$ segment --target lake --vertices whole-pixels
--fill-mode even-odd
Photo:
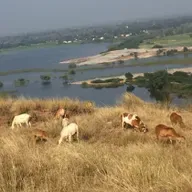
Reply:
[[[26,73],[16,74],[4,76],[0,76],[0,81],[4,83],[4,87],[0,89],[2,91],[7,91],[16,90],[18,96],[30,97],[49,98],[62,97],[77,98],[81,100],[90,100],[94,101],[97,105],[102,106],[107,105],[111,105],[115,104],[126,91],[126,86],[116,88],[112,88],[94,89],[93,88],[85,89],[78,85],[63,85],[63,81],[58,77],[65,73],[57,72],[51,72],[50,74],[52,78],[50,85],[42,85],[40,78],[40,75],[48,73],[32,72],[34,73]],[[0,71],[5,71],[22,69],[41,68],[54,68],[65,69],[66,65],[59,64],[60,61],[68,59],[94,55],[106,50],[109,44],[105,43],[99,44],[93,44],[71,45],[65,45],[53,47],[22,50],[12,51],[5,53],[0,53]],[[163,69],[170,68],[192,67],[192,65],[187,64],[183,65],[178,64],[164,65],[158,64],[160,65],[140,66],[125,66],[117,68],[110,68],[93,70],[83,71],[77,71],[75,75],[71,76],[71,81],[78,81],[90,79],[97,77],[112,76],[125,74],[127,72],[135,73],[152,72]],[[137,96],[141,98],[146,101],[154,102],[156,99],[151,98],[149,92],[144,88],[140,88],[136,87],[133,92]],[[28,85],[23,87],[15,87],[14,82],[17,78],[24,78],[30,81]],[[186,100],[175,98],[173,102],[175,104],[183,104],[187,102]],[[175,56],[176,58],[182,56]],[[151,60],[155,60],[152,57]],[[143,60],[139,61],[143,63]],[[164,59],[163,57],[160,59]]]

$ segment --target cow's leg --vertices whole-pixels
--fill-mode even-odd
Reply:
[[[171,145],[173,142],[172,143],[172,138],[170,136],[169,138]]]
[[[58,145],[60,145],[64,137],[61,136],[58,142]]]
[[[122,121],[122,129],[124,129],[124,121]]]
[[[70,144],[72,140],[72,135],[70,134],[68,137]]]
[[[76,134],[77,140],[78,143],[79,141],[79,131],[77,129],[77,136]]]

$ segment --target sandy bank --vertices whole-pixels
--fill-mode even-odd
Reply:
[[[105,80],[111,78],[121,78],[125,79],[125,76],[123,75],[119,76],[114,76],[99,78],[92,79],[81,81],[73,82],[70,84],[76,84],[78,85],[83,83],[81,82],[87,82],[88,84],[93,80],[98,79]],[[168,71],[169,73],[173,73],[177,71],[180,71],[192,73],[192,67],[188,67],[190,68],[181,68],[169,69]],[[143,73],[135,73],[133,74],[133,78],[134,78],[138,76],[143,76]]]
[[[138,56],[138,58],[147,58],[155,56],[158,49],[124,49],[122,50],[117,50],[104,53],[93,56],[80,58],[67,60],[65,61],[60,62],[60,64],[66,64],[75,63],[79,66],[88,65],[92,65],[106,63],[116,62],[120,60],[126,61],[130,59],[133,59],[134,57],[133,53],[136,52],[137,52]],[[183,49],[183,47],[171,47],[167,48],[163,48],[164,51],[167,51],[173,49],[177,49],[177,51],[182,51]],[[190,49],[192,49],[192,47],[187,47]]]

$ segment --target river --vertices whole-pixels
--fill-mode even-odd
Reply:
[[[4,83],[4,87],[0,89],[0,91],[9,91],[14,90],[16,91],[16,95],[21,96],[33,98],[34,97],[45,98],[62,97],[77,98],[81,100],[90,100],[94,101],[97,105],[101,106],[106,105],[111,105],[115,104],[126,91],[126,86],[115,88],[91,89],[93,88],[85,89],[81,88],[81,86],[77,85],[64,85],[59,77],[65,73],[57,72],[51,72],[50,74],[52,78],[51,84],[46,86],[41,84],[40,75],[48,73],[32,72],[34,73],[26,73],[16,74],[4,76],[0,76],[0,81]],[[107,49],[108,43],[101,43],[99,44],[93,44],[71,45],[65,45],[53,47],[19,50],[11,51],[0,54],[0,71],[19,70],[37,68],[47,68],[67,69],[66,65],[59,64],[59,62],[68,59],[88,56],[97,54]],[[71,76],[71,81],[80,81],[90,79],[97,77],[110,76],[117,75],[121,75],[127,72],[138,73],[148,72],[152,72],[163,69],[169,68],[192,67],[188,64],[184,65],[177,64],[165,65],[158,64],[160,65],[142,66],[126,66],[118,68],[110,68],[93,70],[83,71],[77,71],[75,75]],[[156,99],[151,98],[148,91],[145,89],[136,87],[133,92],[137,96],[146,101],[154,102]],[[15,87],[14,81],[19,78],[24,78],[30,80],[28,86],[20,87]],[[186,102],[185,100],[175,98],[173,104],[182,104]]]

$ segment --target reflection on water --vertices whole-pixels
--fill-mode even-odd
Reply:
[[[17,91],[18,91],[17,95],[19,96],[23,96],[29,98],[57,98],[68,97],[72,99],[89,100],[94,101],[98,106],[113,105],[120,101],[122,95],[127,92],[127,86],[125,85],[121,87],[115,88],[104,88],[100,89],[88,88],[83,89],[80,85],[63,85],[62,82],[56,81],[52,81],[52,83],[47,85],[43,85],[41,82],[29,84],[27,87],[17,87]],[[156,98],[151,96],[147,89],[143,88],[135,87],[132,92],[134,94],[144,100],[150,102],[155,102]],[[181,105],[186,103],[187,101],[183,99],[174,98],[173,102],[171,103]]]

